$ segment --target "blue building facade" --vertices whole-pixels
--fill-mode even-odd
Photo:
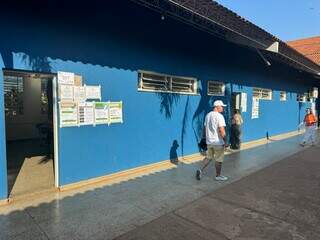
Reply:
[[[161,19],[161,15],[128,1],[113,1],[119,3],[93,3],[100,6],[80,6],[73,12],[71,7],[64,10],[69,13],[60,18],[54,10],[53,6],[48,6],[40,13],[29,16],[24,15],[23,11],[9,11],[1,17],[0,64],[0,89],[3,89],[3,68],[38,72],[55,73],[59,71],[72,72],[82,76],[87,85],[101,85],[103,100],[123,101],[123,124],[118,124],[62,128],[58,128],[59,186],[68,184],[170,159],[174,142],[178,142],[177,155],[184,156],[198,152],[198,146],[205,114],[210,111],[214,100],[221,99],[229,105],[224,113],[226,120],[230,122],[230,108],[232,92],[247,93],[247,111],[242,113],[244,119],[243,132],[243,143],[266,137],[295,131],[303,118],[305,108],[311,105],[307,102],[297,102],[297,95],[319,86],[318,82],[307,74],[277,61],[271,61],[271,66],[267,66],[256,51],[218,38],[184,23],[168,17]],[[190,77],[197,79],[198,94],[189,94],[138,91],[138,77],[141,70],[171,75]],[[0,200],[8,197],[6,169],[6,138],[0,137]],[[252,106],[253,88],[264,88],[272,90],[272,100],[259,100],[259,117],[252,120]],[[226,89],[224,96],[210,96],[207,92],[207,81],[217,81],[225,83]],[[4,105],[3,90],[0,94],[0,135],[5,136]],[[284,91],[288,94],[286,101],[280,101],[280,91]]]

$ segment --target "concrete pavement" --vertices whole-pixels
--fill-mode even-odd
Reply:
[[[180,164],[175,168],[110,186],[90,186],[67,192],[55,192],[0,207],[0,239],[113,239],[117,237],[121,239],[263,239],[320,239],[317,227],[319,208],[319,173],[320,165],[316,160],[320,150],[318,146],[306,149],[300,148],[298,136],[228,155],[224,165],[224,173],[232,178],[226,183],[219,183],[213,180],[213,167],[209,168],[200,182],[195,179],[194,174],[200,163],[188,164]]]
[[[209,239],[256,240],[260,239],[281,240],[320,240],[320,147],[317,146],[298,153],[251,175],[200,198],[152,222],[138,228],[116,239],[118,240],[169,239]]]

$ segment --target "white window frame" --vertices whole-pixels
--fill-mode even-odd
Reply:
[[[287,101],[287,92],[285,91],[280,91],[280,101]]]
[[[212,96],[225,96],[225,83],[217,81],[211,81],[211,80],[207,82],[207,95]],[[209,85],[211,84],[216,84],[221,86],[221,93],[214,93],[210,92],[210,90]]]
[[[152,72],[148,71],[140,70],[138,72],[138,91],[149,92],[158,92],[167,93],[191,95],[199,95],[198,90],[198,83],[196,78],[180,76],[163,74],[161,73]],[[168,89],[166,90],[149,89],[143,88],[143,74],[150,74],[165,78],[167,82]],[[171,79],[180,79],[192,81],[192,84],[193,92],[176,91],[172,90],[172,84],[173,80]]]
[[[270,89],[262,88],[258,88],[254,87],[253,90],[252,95],[253,93],[253,97],[254,97],[261,100],[272,100],[273,94],[272,90]],[[264,97],[263,95],[263,91],[267,91],[268,93],[268,97]],[[259,92],[259,95],[257,96],[254,95],[255,92]]]

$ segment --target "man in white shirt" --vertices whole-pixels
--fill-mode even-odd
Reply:
[[[207,152],[207,156],[203,164],[202,168],[197,170],[196,175],[196,179],[201,180],[202,172],[208,165],[212,160],[215,160],[216,175],[215,179],[218,181],[225,181],[229,179],[221,174],[222,164],[224,157],[224,150],[226,146],[226,133],[225,129],[226,125],[224,117],[221,113],[222,113],[226,105],[220,100],[214,101],[214,106],[213,111],[209,112],[206,116],[205,121],[205,132],[207,147],[208,148]]]

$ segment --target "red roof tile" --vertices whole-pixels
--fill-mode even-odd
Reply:
[[[313,37],[305,39],[296,40],[287,42],[287,44],[301,53],[305,56],[319,65],[320,65],[320,36],[316,36],[318,37]]]

